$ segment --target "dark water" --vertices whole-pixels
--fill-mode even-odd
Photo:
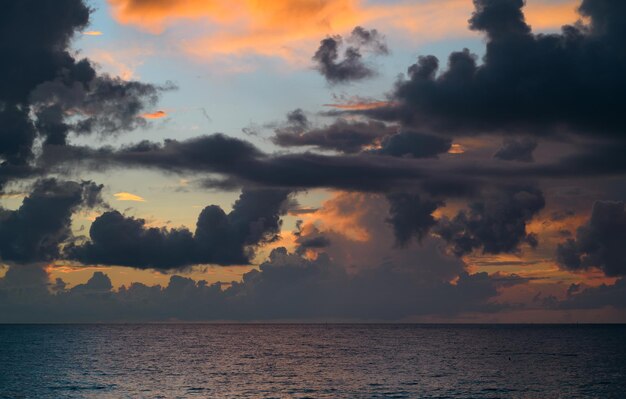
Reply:
[[[626,398],[626,326],[440,326],[384,325],[60,325],[56,326],[0,326],[0,398],[114,398],[139,397],[152,398],[203,397],[350,398]]]

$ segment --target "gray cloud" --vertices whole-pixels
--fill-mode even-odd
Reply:
[[[448,138],[406,130],[382,138],[381,148],[371,151],[372,153],[399,157],[428,158],[436,157],[440,154],[445,153],[451,148],[452,140]]]
[[[423,198],[419,195],[415,194],[401,193],[395,193],[387,196],[390,206],[388,222],[392,224],[397,242],[401,245],[406,245],[409,241],[414,236],[420,241],[424,238],[431,228],[436,225],[436,221],[432,214],[439,206],[443,205],[443,202]]]
[[[597,201],[593,206],[591,216],[588,223],[578,228],[575,239],[569,239],[557,246],[557,260],[564,268],[575,271],[596,268],[600,269],[608,276],[626,276],[626,251],[624,247],[626,240],[626,212],[623,202]]]
[[[444,216],[433,231],[451,244],[454,252],[458,255],[464,255],[480,248],[483,253],[495,254],[516,251],[523,242],[535,247],[537,243],[536,237],[526,232],[526,225],[545,205],[545,200],[542,192],[535,187],[508,187],[501,189],[486,192],[482,198],[469,204],[469,210],[461,210],[452,220]]]
[[[5,262],[25,263],[29,262],[50,261],[57,259],[60,254],[60,245],[72,238],[71,227],[71,215],[82,207],[93,207],[101,204],[100,193],[102,187],[90,182],[83,182],[59,181],[55,179],[44,179],[36,182],[31,193],[24,200],[20,208],[16,210],[8,210],[0,208],[0,259]]]
[[[316,128],[310,129],[310,125],[307,120],[307,125],[297,124],[291,124],[277,129],[274,137],[272,137],[272,142],[283,147],[291,147],[312,146],[322,150],[332,150],[347,153],[357,153],[362,151],[364,147],[374,144],[378,140],[385,136],[393,133],[397,129],[387,126],[380,122],[368,121],[370,122],[351,122],[341,119],[339,119],[330,125],[320,128]]]
[[[536,148],[538,144],[536,140],[529,138],[516,139],[512,138],[505,138],[501,146],[494,155],[494,158],[507,161],[512,161],[529,162],[533,161],[533,152]]]
[[[463,273],[455,284],[424,280],[410,268],[383,267],[373,270],[365,270],[354,276],[348,275],[344,270],[322,254],[315,260],[309,260],[280,248],[273,251],[268,260],[255,270],[245,274],[242,281],[222,290],[219,283],[210,285],[205,282],[174,275],[166,287],[152,286],[136,283],[112,292],[110,279],[101,272],[96,272],[88,282],[53,294],[48,291],[49,284],[42,268],[12,267],[0,281],[0,321],[5,322],[164,320],[263,320],[270,319],[321,320],[396,320],[418,315],[433,314],[451,315],[467,311],[498,311],[504,306],[489,302],[497,293],[500,282],[491,279],[486,273],[469,274]],[[24,301],[26,294],[31,299]]]
[[[375,29],[367,30],[361,27],[355,27],[348,39],[352,44],[345,49],[342,60],[339,60],[339,54],[343,41],[341,36],[328,37],[320,42],[320,46],[312,59],[316,62],[318,71],[325,77],[328,82],[332,84],[343,83],[365,79],[376,75],[376,71],[366,64],[362,59],[362,50],[370,51],[375,54],[388,54],[389,51],[382,36]]]
[[[588,287],[584,289],[576,288],[568,290],[569,296],[558,305],[563,309],[598,309],[608,307],[608,306],[622,309],[626,309],[626,279],[620,278],[612,285],[602,284],[596,287]]]

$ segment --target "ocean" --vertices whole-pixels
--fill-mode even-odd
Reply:
[[[0,398],[465,398],[564,398],[626,398],[626,325],[447,325],[201,324],[94,324],[90,325],[0,325]]]

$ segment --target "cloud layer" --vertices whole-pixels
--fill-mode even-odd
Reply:
[[[626,7],[612,0],[583,0],[578,9],[583,20],[564,26],[559,34],[533,32],[522,0],[475,0],[469,29],[485,36],[486,51],[482,60],[465,48],[451,53],[445,69],[433,55],[422,55],[396,82],[385,101],[358,103],[317,114],[298,109],[287,114],[287,121],[269,125],[274,133],[263,145],[221,133],[113,146],[77,145],[72,140],[88,133],[110,137],[147,126],[148,120],[166,115],[156,107],[160,94],[175,87],[132,81],[98,73],[89,59],[78,59],[70,44],[75,33],[88,30],[90,9],[81,0],[9,2],[1,19],[0,51],[12,62],[0,65],[0,195],[11,196],[11,189],[28,190],[20,206],[0,209],[0,261],[10,266],[0,281],[0,312],[7,321],[56,320],[76,321],[148,319],[220,320],[309,319],[393,320],[428,315],[457,315],[470,312],[486,313],[518,309],[579,309],[607,306],[624,310],[625,259],[621,246],[626,238],[624,172],[623,102],[626,31],[622,22]],[[422,7],[398,2],[387,7],[352,1],[322,2],[223,2],[110,0],[116,19],[158,32],[187,19],[207,20],[219,27],[243,26],[240,37],[225,28],[215,51],[248,51],[260,39],[256,52],[284,56],[292,51],[274,49],[288,36],[299,31],[293,42],[322,39],[317,51],[303,46],[328,84],[363,81],[377,73],[364,56],[390,53],[381,33],[360,24]],[[158,227],[112,208],[101,199],[102,186],[90,181],[69,181],[67,176],[141,168],[194,180],[199,189],[242,190],[230,212],[212,204],[200,211],[194,231],[187,227]],[[70,287],[61,279],[50,281],[48,272],[63,262],[70,268],[119,266],[182,273],[198,265],[249,265],[258,264],[239,281],[210,284],[173,274],[167,287],[135,284],[116,290],[105,272],[96,272],[88,282]],[[297,208],[296,197],[317,188],[332,196],[319,208]],[[71,218],[88,208],[94,217],[87,237],[76,237]],[[483,269],[503,265],[514,256],[520,259],[515,273]],[[142,197],[118,191],[118,199],[141,201]],[[293,236],[283,231],[283,219],[296,226]],[[489,254],[494,262],[471,262]],[[540,283],[551,293],[536,292]],[[254,258],[259,254],[270,254],[265,261]],[[380,18],[369,14],[386,10]]]

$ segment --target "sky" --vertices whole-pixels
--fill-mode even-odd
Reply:
[[[626,323],[626,173],[623,113],[626,84],[626,5],[620,0],[286,0],[267,2],[252,0],[9,0],[0,19],[0,231],[0,322],[237,321],[532,323]]]

